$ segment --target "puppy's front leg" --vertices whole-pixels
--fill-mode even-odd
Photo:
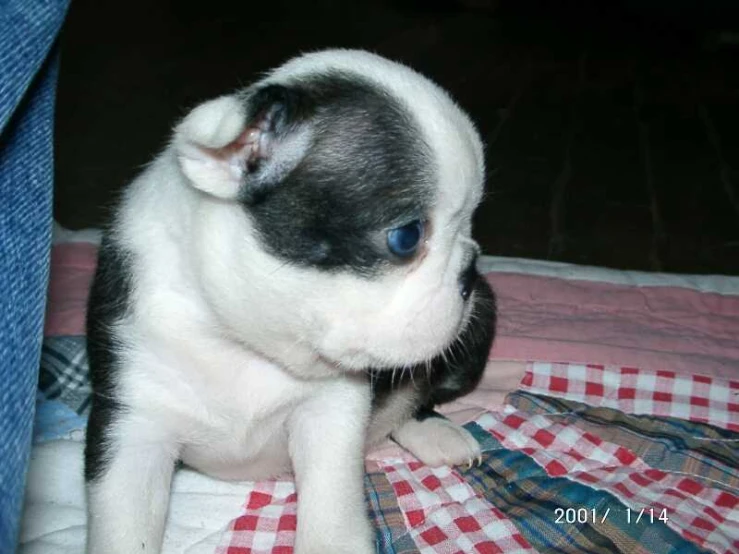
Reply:
[[[318,394],[300,405],[289,420],[289,444],[298,494],[298,513],[295,552],[299,554],[374,554],[374,530],[368,519],[363,485],[365,440],[371,404],[370,391],[366,381],[344,379],[339,381],[326,383]]]
[[[150,423],[127,418],[109,427],[112,432],[105,442],[105,452],[100,455],[95,473],[87,483],[89,517],[87,547],[87,554],[155,554],[160,552],[165,521],[168,508],[171,481],[177,454],[176,444],[163,434],[156,431]]]

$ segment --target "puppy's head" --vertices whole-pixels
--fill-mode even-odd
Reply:
[[[311,372],[305,353],[346,370],[409,365],[427,360],[451,345],[473,312],[478,246],[471,237],[471,217],[483,194],[483,145],[469,119],[441,88],[408,68],[364,51],[332,50],[297,57],[241,93],[212,100],[194,109],[176,128],[173,144],[180,170],[199,197],[192,224],[194,269],[209,301],[225,326],[244,342],[299,372]]]

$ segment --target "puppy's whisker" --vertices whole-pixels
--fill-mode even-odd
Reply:
[[[270,278],[271,277],[279,271],[290,265],[290,261],[286,261],[279,265],[273,270],[269,273]]]
[[[106,394],[96,391],[92,390],[90,395],[101,398],[115,402],[117,402],[117,399],[107,394]]]
[[[414,366],[410,364],[404,364],[401,370],[400,383],[405,385],[405,377],[406,371],[408,374],[408,378],[410,381],[413,388],[415,388],[415,383],[413,373]]]

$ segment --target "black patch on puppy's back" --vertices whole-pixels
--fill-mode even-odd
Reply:
[[[302,123],[311,129],[311,142],[304,157],[288,175],[258,196],[245,195],[244,205],[265,245],[274,255],[298,265],[318,267],[325,270],[347,269],[370,276],[383,265],[394,261],[385,244],[385,230],[424,218],[428,213],[436,185],[431,153],[412,114],[401,102],[374,84],[357,77],[331,73],[255,91],[252,97],[251,116],[259,109],[264,110],[265,96],[285,105],[285,112],[280,114],[285,130],[297,129]]]
[[[112,241],[106,234],[99,250],[97,268],[89,296],[87,316],[87,347],[90,377],[93,391],[91,409],[87,429],[85,451],[85,480],[89,482],[97,479],[104,473],[111,458],[109,436],[110,426],[123,407],[116,399],[116,382],[121,344],[116,340],[113,325],[121,319],[129,308],[132,283],[129,255]]]

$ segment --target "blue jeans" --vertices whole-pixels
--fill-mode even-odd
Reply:
[[[57,69],[56,56],[49,55],[64,18],[68,0],[0,0],[0,553],[15,552],[30,446],[48,277],[52,214],[53,164],[53,114]]]

